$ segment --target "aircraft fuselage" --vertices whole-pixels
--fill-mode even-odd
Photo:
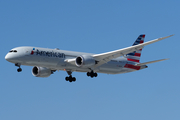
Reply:
[[[22,65],[32,66],[36,66],[49,68],[52,70],[68,70],[80,72],[87,72],[92,70],[88,68],[79,67],[74,64],[70,64],[66,62],[65,63],[66,59],[72,59],[82,55],[93,55],[95,54],[88,53],[78,52],[55,49],[52,49],[36,47],[18,47],[11,50],[15,50],[18,52],[10,52],[6,55],[5,59],[13,63],[18,63]],[[127,72],[131,72],[137,69],[133,69],[125,68],[123,67],[128,63],[127,59],[123,57],[118,57],[120,58],[113,59],[105,64],[104,64],[97,69],[95,70],[100,73],[114,74],[118,74]],[[131,64],[133,63],[132,61]]]

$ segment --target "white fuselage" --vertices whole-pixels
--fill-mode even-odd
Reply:
[[[62,70],[71,71],[84,72],[88,72],[92,70],[90,68],[78,67],[75,63],[73,64],[66,62],[66,59],[74,59],[79,56],[84,55],[94,55],[94,54],[78,52],[61,50],[57,49],[53,49],[34,47],[18,47],[11,50],[15,50],[18,52],[10,52],[6,55],[5,59],[13,63],[18,63],[22,65],[33,66],[45,67],[50,69],[53,70]],[[120,58],[113,59],[107,63],[104,64],[95,69],[96,72],[100,73],[113,74],[117,74],[135,71],[136,69],[129,68],[123,67],[127,64],[135,64],[135,63],[127,61],[127,59],[123,57],[118,57]],[[143,67],[139,68],[142,69],[143,69]]]

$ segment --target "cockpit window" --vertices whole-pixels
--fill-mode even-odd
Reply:
[[[13,50],[9,51],[10,53],[13,52],[17,52],[17,50]]]

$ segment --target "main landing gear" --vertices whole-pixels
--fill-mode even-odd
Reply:
[[[76,78],[74,77],[72,77],[72,72],[70,71],[65,71],[68,73],[69,77],[66,77],[65,80],[71,82],[75,82],[76,80]],[[99,75],[92,70],[91,72],[87,72],[87,76],[93,78],[93,77],[97,77]]]
[[[90,75],[91,78],[99,76],[98,75],[98,74],[93,72],[92,70],[91,72],[87,72],[87,76],[89,77]]]
[[[65,80],[71,82],[75,82],[76,80],[76,78],[74,76],[73,78],[71,74],[73,73],[71,71],[67,71],[67,72],[69,76],[70,77],[66,77]]]
[[[22,64],[16,63],[15,66],[20,67],[17,69],[17,72],[21,72],[22,70],[22,68],[20,68],[21,65]]]

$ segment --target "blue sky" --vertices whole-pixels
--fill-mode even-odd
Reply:
[[[180,120],[180,83],[179,70],[180,66],[179,61],[179,45],[180,17],[179,0],[153,0],[149,1],[135,0],[111,0],[50,0],[33,0],[29,1],[19,0],[15,1],[11,0],[0,0],[0,32],[1,48],[0,60],[1,64],[0,85],[0,120],[10,120],[14,119],[21,120],[37,120],[41,119],[46,120],[94,120],[99,119],[108,120],[112,119],[117,120],[121,119],[126,120],[148,120],[157,119],[170,120]],[[40,78],[34,77],[31,73],[32,67],[22,66],[22,73],[17,73],[16,68],[12,63],[7,62],[4,58],[8,51],[14,47],[23,46],[33,46],[49,48],[59,48],[64,50],[68,50],[95,53],[102,53],[130,46],[135,41],[139,34],[146,34],[145,42],[160,37],[175,34],[175,36],[159,42],[147,46],[143,49],[141,62],[145,62],[158,59],[166,58],[170,58],[170,60],[149,65],[150,68],[131,73],[114,75],[99,74],[97,78],[92,79],[86,76],[86,73],[78,73],[74,72],[73,74],[78,80],[74,83],[65,82],[64,78],[68,75],[63,71],[59,71],[47,78]]]

